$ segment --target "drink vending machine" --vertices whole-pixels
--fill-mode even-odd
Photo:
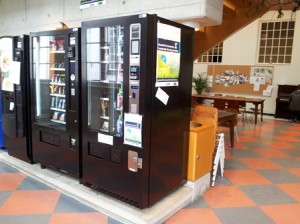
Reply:
[[[8,154],[27,162],[32,163],[31,137],[30,118],[30,112],[29,81],[30,83],[29,74],[29,35],[21,35],[19,36],[12,36],[0,37],[0,62],[1,84],[1,95],[2,105],[1,109],[2,115],[2,126],[4,147],[8,149]]]
[[[32,114],[32,142],[33,160],[41,164],[42,168],[48,167],[52,167],[59,170],[79,177],[80,173],[79,165],[80,157],[80,117],[79,108],[81,100],[80,99],[80,29],[75,28],[73,29],[59,30],[31,33],[30,38],[31,44],[30,48],[31,52],[31,82]]]
[[[94,188],[137,207],[142,208],[150,206],[181,186],[186,182],[187,172],[188,134],[190,119],[190,111],[193,59],[193,39],[194,29],[150,14],[142,14],[124,17],[82,22],[82,121],[82,174],[81,183]]]

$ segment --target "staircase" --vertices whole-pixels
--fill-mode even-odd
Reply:
[[[194,45],[194,59],[198,58],[204,53],[223,41],[228,37],[260,17],[268,11],[273,10],[277,10],[280,8],[283,10],[294,10],[299,4],[300,0],[235,0],[224,0],[223,7],[223,20],[221,24],[216,26],[207,26],[200,29],[199,31],[195,32]]]

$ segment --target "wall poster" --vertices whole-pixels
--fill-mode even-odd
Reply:
[[[181,29],[176,27],[158,22],[157,25],[157,57],[156,78],[156,82],[155,87],[169,86],[177,86],[179,85],[178,81],[180,68],[181,44]]]

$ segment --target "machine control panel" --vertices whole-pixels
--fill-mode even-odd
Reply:
[[[139,106],[140,84],[140,53],[141,31],[141,24],[137,23],[135,24],[131,24],[130,27],[130,48],[129,69],[129,112],[132,113],[138,114],[139,112]]]

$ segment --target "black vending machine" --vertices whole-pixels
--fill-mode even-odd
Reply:
[[[59,30],[30,33],[31,64],[32,116],[32,143],[33,161],[40,163],[42,168],[51,167],[66,173],[79,177],[80,173],[79,169],[80,149],[80,112],[79,114],[80,101],[80,29],[76,28],[73,29]]]
[[[31,139],[30,118],[30,101],[29,84],[30,80],[29,75],[29,35],[19,35],[21,36],[0,37],[0,64],[1,82],[2,100],[2,125],[4,141],[4,147],[8,149],[8,154],[27,162],[32,163]]]
[[[140,208],[149,207],[185,183],[187,175],[188,132],[189,128],[193,61],[193,41],[194,29],[150,14],[143,14],[124,17],[82,22],[82,114],[82,166],[83,174],[80,182],[84,184]]]

